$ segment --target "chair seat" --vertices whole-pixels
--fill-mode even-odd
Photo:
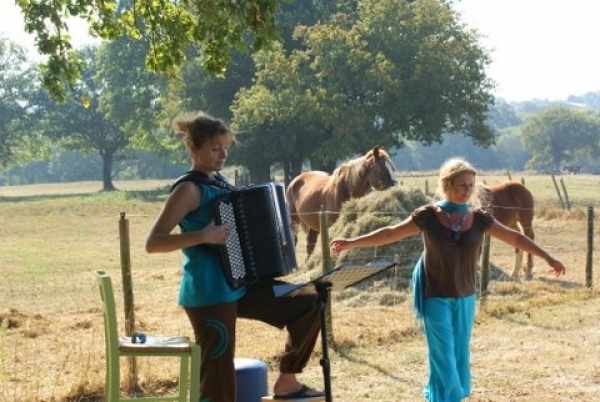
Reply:
[[[200,346],[189,341],[188,337],[178,336],[142,336],[142,334],[136,334],[135,340],[144,340],[144,343],[133,343],[131,336],[119,336],[117,331],[118,327],[116,316],[115,300],[110,275],[103,271],[96,271],[96,276],[99,286],[104,319],[104,334],[106,357],[106,379],[104,397],[105,402],[132,402],[138,400],[142,402],[198,402],[200,398],[200,376],[201,354]],[[163,357],[177,358],[179,369],[178,391],[176,396],[134,396],[122,398],[120,390],[121,368],[121,357]],[[128,378],[131,389],[137,385],[137,375],[134,364],[131,364]]]
[[[178,353],[190,351],[190,342],[189,338],[181,336],[147,336],[145,343],[134,343],[131,341],[131,337],[121,336],[119,338],[119,350],[122,352],[138,352],[142,351],[150,353]]]
[[[261,398],[261,402],[323,402],[326,400],[325,397],[312,397],[293,399],[278,399],[271,395],[267,396],[265,396]]]

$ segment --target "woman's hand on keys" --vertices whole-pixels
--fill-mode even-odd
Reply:
[[[202,238],[202,243],[207,244],[225,244],[230,232],[228,225],[216,225],[212,222],[200,231]]]

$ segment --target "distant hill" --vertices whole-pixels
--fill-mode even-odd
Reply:
[[[531,113],[540,111],[549,107],[558,106],[562,106],[578,108],[588,108],[596,110],[600,110],[600,91],[591,92],[581,95],[570,95],[567,99],[561,100],[533,99],[520,102],[509,102],[509,105],[513,108],[516,113]]]

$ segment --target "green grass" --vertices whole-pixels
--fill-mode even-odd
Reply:
[[[104,375],[102,326],[94,270],[105,270],[113,276],[119,312],[121,307],[118,222],[121,211],[127,213],[130,229],[132,268],[138,328],[148,333],[192,335],[185,314],[175,305],[182,259],[180,253],[146,254],[144,240],[167,195],[167,181],[141,181],[116,183],[124,191],[99,192],[100,183],[78,183],[0,188],[0,268],[2,275],[0,298],[0,316],[8,317],[19,325],[12,328],[0,328],[0,382],[0,402],[64,401],[66,395],[80,396],[101,390]],[[584,351],[586,341],[577,336],[594,337],[597,295],[582,289],[584,260],[585,222],[582,215],[564,213],[556,209],[556,196],[550,177],[526,175],[525,180],[541,208],[536,221],[540,241],[567,262],[570,276],[560,283],[543,278],[530,283],[496,282],[485,308],[478,316],[475,351],[477,380],[473,401],[527,401],[530,397],[509,394],[538,386],[544,401],[576,401],[552,383],[552,366],[542,359],[536,364],[511,363],[525,355],[532,361],[540,354],[534,350],[529,355],[522,342],[542,345],[553,357],[563,346],[550,344],[557,337],[580,348],[581,368],[566,358],[559,363],[581,376],[580,388],[587,385],[583,364],[592,364],[593,355]],[[340,353],[332,353],[335,399],[350,402],[376,400],[392,402],[390,395],[399,395],[394,401],[416,400],[425,373],[423,340],[411,315],[410,298],[403,292],[395,299],[389,287],[383,286],[367,294],[357,291],[335,300],[335,335],[341,346]],[[238,348],[240,355],[262,358],[274,368],[285,337],[284,333],[242,320]],[[582,209],[588,202],[600,206],[600,176],[565,176],[574,205]],[[175,376],[173,364],[149,364],[141,367],[143,381],[150,389]],[[493,265],[505,270],[513,261],[512,249],[494,243],[493,248]],[[303,378],[319,388],[322,380],[317,351]],[[405,188],[423,188],[425,177],[401,177]],[[533,340],[509,338],[511,331],[527,333]],[[600,401],[591,389],[578,400]],[[546,267],[539,261],[535,277],[545,275]],[[505,177],[485,175],[481,176],[490,184]],[[496,366],[500,358],[508,357],[507,363]],[[434,175],[427,178],[433,191]],[[299,262],[304,261],[303,253],[298,250]],[[572,332],[557,335],[561,328]],[[512,350],[502,355],[495,350]]]
[[[565,184],[569,198],[573,205],[579,208],[583,208],[589,205],[600,206],[600,197],[598,197],[598,189],[600,189],[600,176],[596,175],[567,175],[563,176],[556,176],[558,187],[562,189],[560,182],[561,177]],[[560,202],[550,175],[541,175],[524,172],[511,172],[512,181],[520,181],[523,177],[525,180],[525,184],[532,193],[538,205],[560,207]],[[427,181],[431,192],[435,191],[437,184],[437,177],[435,172],[401,172],[398,177],[399,181],[408,188],[417,188],[424,191],[425,187],[425,181]],[[507,173],[489,172],[481,172],[478,178],[480,184],[486,184],[491,185],[501,183],[508,180]]]

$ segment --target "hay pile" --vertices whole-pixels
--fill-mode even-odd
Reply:
[[[329,239],[354,237],[387,225],[398,223],[407,217],[414,209],[432,201],[419,190],[408,191],[402,190],[399,185],[385,191],[375,191],[361,198],[350,200],[343,204],[338,220],[329,229]],[[332,261],[334,266],[342,264],[350,264],[354,265],[365,264],[370,261],[383,259],[392,261],[397,257],[400,263],[399,273],[403,278],[408,278],[415,262],[422,250],[422,245],[420,237],[416,236],[383,247],[355,249],[341,254]],[[312,273],[322,272],[322,252],[320,240],[313,254],[306,263],[305,269]]]

